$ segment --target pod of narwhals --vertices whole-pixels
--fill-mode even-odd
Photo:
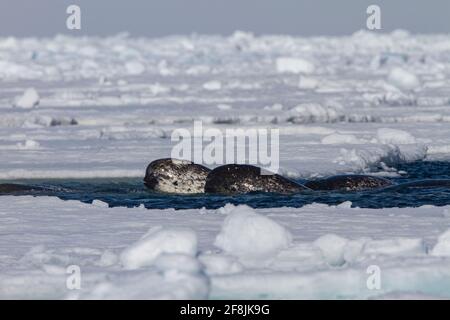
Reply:
[[[150,189],[157,192],[182,194],[199,193],[224,194],[226,195],[243,194],[251,192],[266,192],[284,194],[290,194],[299,193],[310,190],[319,191],[360,191],[385,188],[411,188],[450,187],[450,180],[424,180],[397,185],[385,178],[367,175],[338,175],[327,178],[308,181],[303,184],[298,183],[279,175],[264,171],[260,168],[249,165],[230,164],[218,167],[212,170],[201,165],[188,161],[167,158],[152,161],[147,168],[144,183]]]
[[[339,175],[321,179],[307,181],[303,184],[291,180],[277,174],[272,173],[255,166],[234,164],[220,166],[212,170],[204,166],[185,160],[167,158],[153,161],[148,165],[144,181],[147,188],[153,191],[172,194],[195,194],[202,193],[232,195],[254,192],[262,192],[284,194],[293,194],[311,191],[361,191],[379,189],[390,191],[403,191],[412,188],[434,188],[439,187],[450,188],[450,180],[440,179],[428,179],[400,184],[396,184],[389,180],[381,177],[366,175]],[[42,187],[8,183],[0,185],[0,194],[34,194],[47,191]]]

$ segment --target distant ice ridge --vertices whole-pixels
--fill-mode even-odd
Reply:
[[[351,202],[333,206],[314,204],[300,208],[252,209],[246,206],[227,205],[217,210],[148,210],[144,208],[109,208],[101,205],[39,197],[4,197],[0,205],[0,221],[9,221],[8,236],[14,246],[1,247],[0,298],[135,299],[282,298],[376,298],[399,293],[449,298],[450,254],[447,207],[395,208],[378,210],[351,208]],[[69,290],[65,283],[69,276],[66,272],[67,267],[77,265],[81,273],[81,290]],[[369,266],[376,266],[380,272],[381,286],[376,291],[367,287]],[[50,220],[54,221],[51,226],[45,222]]]
[[[444,35],[422,36],[399,32],[387,34],[377,34],[364,31],[359,31],[353,35],[345,37],[301,38],[285,36],[265,36],[257,37],[249,33],[237,32],[228,37],[194,35],[190,36],[175,36],[157,39],[132,38],[125,34],[104,38],[58,36],[47,39],[28,38],[24,39],[9,37],[0,39],[0,49],[2,53],[0,61],[0,78],[7,81],[20,80],[36,80],[53,81],[97,78],[101,75],[107,77],[139,76],[146,74],[154,74],[169,76],[184,74],[195,75],[226,71],[234,73],[268,71],[268,70],[291,73],[307,73],[327,71],[337,72],[344,63],[364,63],[369,67],[380,69],[393,66],[400,67],[406,63],[412,63],[420,73],[431,67],[431,71],[442,70],[443,66],[438,61],[450,48],[448,37]],[[402,87],[410,89],[418,85],[412,76],[397,69],[391,75],[391,80]],[[329,64],[314,63],[314,53],[319,51],[329,57]],[[353,56],[355,60],[340,60],[335,53],[345,51],[347,57]],[[265,59],[248,59],[261,54]],[[420,54],[405,54],[404,52],[419,52]],[[215,59],[216,53],[219,53],[219,59]],[[175,55],[180,59],[172,59]]]

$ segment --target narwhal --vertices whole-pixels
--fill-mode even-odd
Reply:
[[[179,194],[200,193],[223,194],[231,195],[253,192],[266,192],[284,194],[293,194],[310,190],[329,191],[333,190],[344,191],[357,191],[387,187],[394,185],[391,181],[384,178],[367,175],[339,175],[317,180],[310,180],[303,184],[291,180],[280,175],[269,172],[256,166],[241,164],[231,164],[220,166],[212,170],[204,166],[185,160],[166,158],[152,161],[147,168],[144,183],[150,189],[158,192]]]
[[[145,185],[150,189],[158,192],[167,193],[187,194],[198,193],[203,193],[207,176],[211,170],[201,165],[189,161],[169,158],[155,160],[150,163],[147,168],[144,180]]]

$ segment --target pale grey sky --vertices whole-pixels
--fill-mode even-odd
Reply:
[[[256,34],[285,34],[309,36],[314,35],[341,35],[350,34],[365,27],[367,5],[377,4],[381,7],[382,19],[382,31],[387,32],[400,28],[417,33],[450,33],[450,0],[311,0],[0,0],[0,36],[52,36],[59,33],[79,35],[110,35],[125,31],[135,36],[157,37],[166,35],[199,33],[204,34],[230,34],[236,30],[250,31]],[[66,9],[69,4],[78,4],[82,10],[82,31],[67,31],[65,23],[67,17]]]

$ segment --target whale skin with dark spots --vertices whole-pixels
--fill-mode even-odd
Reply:
[[[284,194],[289,194],[298,193],[309,189],[302,185],[288,179],[277,174],[262,171],[262,169],[258,167],[250,165],[230,164],[216,168],[209,173],[206,179],[205,190],[206,193],[233,195],[236,194],[243,194],[251,192],[266,192]]]

